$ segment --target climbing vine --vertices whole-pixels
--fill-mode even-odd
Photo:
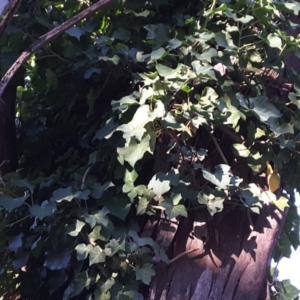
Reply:
[[[254,181],[246,181],[241,171],[231,168],[230,160],[243,161],[252,175],[265,172],[266,161],[274,161],[275,167],[282,170],[282,181],[289,184],[292,189],[300,189],[299,139],[300,101],[297,70],[285,69],[284,58],[287,53],[298,55],[300,39],[287,35],[286,28],[295,25],[287,19],[289,15],[298,14],[300,7],[298,2],[256,1],[171,1],[161,0],[141,1],[129,0],[119,2],[78,23],[48,45],[44,46],[31,56],[25,66],[25,85],[18,87],[17,123],[19,169],[6,175],[0,181],[0,290],[4,297],[15,293],[39,299],[144,299],[140,286],[148,285],[155,274],[155,262],[169,263],[169,257],[154,239],[140,236],[144,217],[161,212],[168,218],[187,218],[190,211],[207,209],[212,216],[222,211],[225,205],[239,206],[249,212],[249,216],[259,214],[263,204],[276,205],[281,211],[289,206],[289,213],[281,243],[275,253],[275,259],[289,255],[291,246],[297,248],[299,241],[298,217],[293,203],[289,203],[286,195],[279,197]],[[23,4],[0,40],[2,73],[6,71],[24,48],[28,47],[42,35],[78,13],[89,5],[89,1],[42,1]],[[152,171],[159,158],[157,154],[158,141],[163,137],[167,138],[166,160],[168,171]],[[293,297],[297,296],[297,291],[286,282],[286,288]],[[230,140],[228,150],[223,150],[222,141]],[[284,295],[284,290],[278,284],[277,291]]]

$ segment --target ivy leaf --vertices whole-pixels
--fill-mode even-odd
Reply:
[[[283,210],[287,207],[289,207],[288,200],[286,197],[281,196],[279,199],[272,202],[274,205],[282,211],[285,211]]]
[[[145,197],[141,197],[139,200],[137,208],[137,210],[136,214],[138,215],[142,215],[146,213],[149,203],[149,200],[146,198]]]
[[[148,237],[142,238],[139,237],[136,231],[131,230],[128,232],[128,236],[132,237],[134,241],[138,246],[142,247],[146,245],[153,246],[154,244],[154,243],[153,239]]]
[[[93,248],[94,247],[90,244],[88,245],[81,243],[82,244],[78,244],[75,248],[78,262],[79,261],[86,259],[89,253]]]
[[[115,239],[111,239],[107,245],[106,243],[105,250],[106,255],[111,257],[112,256],[116,254],[116,253],[120,251],[123,252],[125,251],[125,240],[119,241]]]
[[[165,56],[166,50],[163,48],[161,47],[157,49],[152,51],[150,57],[150,59],[148,63],[152,63],[153,61],[158,60],[164,56]]]
[[[93,139],[93,141],[97,139],[99,140],[106,139],[110,138],[115,131],[116,131],[118,127],[118,124],[119,123],[115,122],[114,118],[111,118],[107,120],[105,126],[98,130],[95,135]]]
[[[156,69],[159,75],[167,79],[177,78],[177,70],[175,69],[173,69],[161,64],[157,64],[156,67]]]
[[[68,249],[63,249],[65,250],[60,249],[60,251],[50,251],[46,252],[46,260],[45,258],[44,266],[50,269],[51,270],[55,270],[66,269],[69,263],[70,259],[70,253]]]
[[[241,194],[241,200],[244,202],[245,206],[249,207],[254,213],[259,213],[260,210],[259,210],[262,206],[262,205],[260,201],[261,197],[261,193],[260,190],[256,184],[252,183],[250,183],[247,188],[242,191]]]
[[[179,181],[179,175],[178,170],[171,170],[170,172],[166,174],[162,172],[159,172],[153,176],[148,185],[148,188],[153,190],[155,194],[155,195],[160,196],[169,191],[170,189],[170,185],[177,185]]]
[[[273,131],[275,135],[275,137],[277,137],[284,134],[294,134],[294,126],[290,123],[284,123],[278,126],[277,125],[277,119],[276,119],[272,117],[265,122],[265,124],[269,125],[271,131]]]
[[[182,44],[182,42],[176,38],[172,38],[174,39],[169,40],[168,45],[166,47],[167,49],[171,49],[173,50],[181,46]]]
[[[92,88],[87,96],[88,101],[87,101],[89,105],[89,112],[87,113],[87,117],[89,117],[94,112],[93,109],[94,104],[95,100],[95,96],[93,91]],[[93,67],[91,67],[85,71],[84,76],[85,79],[89,79],[91,76],[91,75],[95,73],[100,75],[101,73],[101,69]]]
[[[143,136],[146,131],[145,126],[151,120],[149,117],[149,105],[141,105],[137,110],[134,115],[132,120],[129,123],[120,125],[117,129],[118,131],[122,131],[123,132],[123,136],[126,141],[126,147],[129,144],[131,137],[135,137],[138,141],[141,141]]]
[[[78,234],[79,234],[86,223],[83,222],[79,220],[76,220],[75,223],[76,224],[72,226],[72,228],[73,230],[69,229],[65,232],[71,236],[78,236]],[[75,228],[74,230],[73,228],[75,227]]]
[[[205,179],[211,182],[220,188],[225,189],[230,183],[230,182],[232,175],[230,172],[230,166],[223,164],[221,164],[215,167],[215,171],[216,172],[212,173],[209,171],[202,168],[203,176]]]
[[[34,205],[29,208],[29,212],[30,212],[32,216],[39,218],[41,220],[42,220],[46,217],[53,215],[56,210],[56,205],[52,202],[45,201],[41,204],[43,205]]]
[[[226,196],[224,192],[219,191],[210,189],[212,188],[206,187],[198,194],[198,203],[206,205],[209,212],[212,215],[223,210],[223,204],[225,200]]]
[[[101,229],[101,226],[96,226],[92,229],[94,230],[88,235],[89,239],[90,242],[93,243],[98,240],[101,240],[102,237],[100,233]]]
[[[254,112],[262,122],[266,122],[270,117],[279,118],[281,115],[280,111],[272,104],[269,101],[267,97],[263,96],[257,96],[259,97],[249,98],[250,108],[250,110]]]
[[[109,290],[110,292],[110,290],[115,283],[115,279],[113,278],[108,278],[100,287],[102,293],[107,293]],[[99,297],[98,299],[100,299]],[[110,300],[110,297],[109,298]]]
[[[73,37],[76,37],[79,41],[80,39],[81,34],[82,36],[82,30],[80,28],[76,27],[72,27],[65,31],[66,33]]]
[[[65,291],[63,300],[67,299],[71,299],[70,298],[78,295],[86,288],[88,289],[90,285],[91,281],[91,278],[86,270],[76,275],[75,279],[70,283],[69,287]],[[67,290],[67,294],[66,292]],[[70,294],[69,292],[70,290]]]
[[[125,220],[126,217],[129,212],[131,206],[131,202],[129,201],[128,197],[124,196],[120,195],[122,196],[112,197],[108,199],[101,199],[99,202],[99,204],[101,204],[107,208],[109,210],[110,214],[115,216],[121,219],[121,220]]]
[[[94,214],[85,214],[84,217],[85,220],[90,226],[92,229],[97,224],[103,225],[105,228],[108,224],[109,220],[106,215],[110,212],[109,211],[106,207],[103,207],[101,210]]]
[[[112,37],[116,38],[117,39],[121,40],[125,42],[129,41],[129,40],[131,36],[131,32],[125,28],[121,27],[118,28],[118,29],[114,31]]]
[[[74,196],[73,192],[72,187],[68,186],[70,187],[65,188],[61,188],[56,190],[53,192],[53,196],[50,199],[51,201],[55,201],[59,203],[65,200],[69,202],[74,198]]]
[[[137,143],[135,139],[131,139],[130,143],[128,147],[117,148],[117,153],[122,156],[123,156],[125,161],[126,161],[134,168],[135,163],[143,157],[146,151],[150,152],[151,154],[150,143],[150,135],[146,135],[141,141],[140,143]]]
[[[13,251],[15,251],[21,247],[22,247],[23,243],[22,239],[24,235],[23,234],[23,233],[18,234],[20,235],[15,236],[11,236],[8,240],[8,250]]]
[[[97,245],[98,246],[93,247],[93,248],[89,253],[89,266],[100,263],[105,262],[105,260],[106,256],[104,251]]]
[[[248,157],[251,153],[244,144],[240,144],[236,143],[237,144],[233,144],[233,146],[235,154],[241,157]]]
[[[165,208],[166,209],[166,213],[170,219],[178,217],[180,215],[184,217],[187,217],[187,213],[186,208],[184,205],[177,203],[180,201],[181,197],[181,195],[177,195],[177,197],[172,198],[174,199],[166,198],[165,201],[161,202],[161,206]]]
[[[284,280],[281,282],[276,281],[276,290],[278,290],[280,294],[281,298],[279,299],[285,300],[296,299],[296,298],[299,294],[300,291],[294,286],[290,283],[290,280]]]
[[[35,186],[31,184],[27,178],[21,179],[16,179],[12,178],[11,181],[12,184],[18,187],[24,187],[28,189],[31,193],[33,193],[34,187]]]
[[[280,51],[282,48],[282,42],[281,38],[276,34],[272,33],[268,35],[267,40],[269,44],[270,47],[274,48],[278,48]]]
[[[114,186],[115,185],[111,182],[106,182],[102,185],[101,183],[97,182],[93,185],[91,192],[92,197],[96,199],[100,199],[105,191],[109,188]]]
[[[0,195],[0,206],[1,206],[9,212],[10,212],[19,207],[22,206],[25,201],[29,196],[28,190],[27,192],[26,190],[23,197],[15,198],[2,194],[4,195]]]
[[[149,263],[147,263],[142,266],[142,267],[137,266],[135,267],[136,277],[137,280],[141,280],[144,284],[149,285],[151,281],[151,278],[156,274],[153,268],[153,265]]]

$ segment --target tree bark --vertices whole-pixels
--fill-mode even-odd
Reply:
[[[160,220],[156,225],[151,235],[156,236],[156,240],[164,247],[169,255],[174,258],[182,253],[188,253],[168,265],[161,264],[157,266],[157,274],[152,281],[148,298],[152,300],[157,299],[194,299],[208,300],[231,299],[246,299],[253,300],[258,299],[266,279],[267,272],[271,258],[285,219],[287,211],[283,213],[279,211],[273,206],[265,206],[255,222],[253,231],[251,231],[247,213],[236,208],[227,207],[224,212],[217,214],[212,218],[205,212],[199,212],[189,216],[189,219],[181,218],[178,227],[169,221],[169,230],[166,229],[166,220]],[[192,248],[196,251],[189,252]],[[166,238],[169,242],[165,243]],[[191,221],[192,217],[195,221]]]

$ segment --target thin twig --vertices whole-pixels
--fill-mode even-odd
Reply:
[[[175,257],[170,260],[169,263],[169,264],[173,263],[180,258],[185,255],[189,254],[198,250],[200,250],[200,248],[198,247],[196,248],[190,249],[181,253]]]
[[[217,150],[219,153],[224,163],[228,165],[228,162],[219,145],[216,139],[212,133],[207,129],[207,130],[209,133],[215,145]]]
[[[85,188],[85,184],[87,176],[92,166],[89,166],[85,172],[83,177],[82,180],[81,185],[81,189],[84,190]]]

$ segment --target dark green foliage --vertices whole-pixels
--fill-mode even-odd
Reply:
[[[0,294],[17,292],[30,299],[144,299],[138,290],[141,284],[148,285],[155,273],[152,260],[153,256],[167,263],[168,257],[152,238],[140,238],[141,224],[138,215],[153,215],[157,207],[165,212],[169,218],[188,217],[188,209],[208,209],[211,215],[222,211],[225,203],[242,206],[257,214],[264,203],[275,204],[281,209],[288,205],[285,197],[276,200],[276,196],[268,191],[263,191],[253,182],[245,182],[241,176],[235,174],[225,159],[213,165],[205,163],[215,149],[212,137],[226,127],[233,141],[228,148],[231,156],[243,159],[254,174],[264,171],[266,160],[275,160],[275,167],[283,167],[282,180],[300,191],[299,130],[300,109],[298,87],[286,97],[270,94],[262,68],[275,70],[284,82],[298,82],[298,74],[287,76],[283,61],[284,53],[299,51],[300,39],[287,36],[284,30],[289,24],[285,19],[286,14],[297,14],[300,8],[298,2],[243,1],[203,1],[129,0],[117,4],[108,11],[100,12],[71,29],[31,57],[26,66],[25,85],[18,88],[18,105],[17,114],[19,166],[18,172],[7,174],[1,182],[0,194]],[[73,16],[86,7],[85,1],[30,1],[30,9],[23,6],[0,41],[2,66],[8,68],[16,58],[15,54],[52,28]],[[299,243],[299,218],[292,207],[275,258],[287,255],[291,245],[296,248]],[[169,136],[168,158],[172,167],[168,173],[160,172],[153,174],[154,155],[158,136]],[[200,129],[211,140],[206,149],[196,147]],[[297,295],[291,286],[281,299],[290,299],[287,294]]]

